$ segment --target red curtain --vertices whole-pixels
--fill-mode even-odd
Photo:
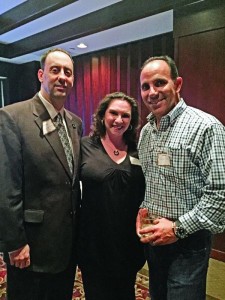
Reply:
[[[172,57],[174,56],[174,42],[172,33],[166,34],[132,43],[93,53],[80,56],[74,58],[75,66],[75,83],[71,94],[66,104],[67,108],[75,113],[82,118],[83,122],[84,135],[88,135],[90,131],[90,127],[92,122],[92,116],[99,102],[106,94],[117,91],[123,92],[133,97],[138,101],[142,123],[141,125],[145,124],[146,117],[148,113],[141,101],[140,94],[139,80],[140,68],[144,61],[150,56],[166,54]]]

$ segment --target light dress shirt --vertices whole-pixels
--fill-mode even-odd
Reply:
[[[59,113],[61,114],[63,122],[63,124],[66,130],[67,136],[69,140],[70,146],[72,150],[72,152],[74,155],[73,150],[72,141],[70,135],[69,136],[67,125],[65,119],[65,110],[63,106],[60,111],[57,111],[52,104],[43,97],[40,91],[39,91],[38,95],[43,104],[48,112],[50,116],[52,121],[53,121],[58,114]]]
[[[138,146],[140,160],[146,180],[146,189],[145,198],[142,206],[147,208],[154,214],[174,220],[178,219],[189,234],[197,231],[201,229],[207,229],[214,233],[222,232],[225,228],[225,127],[214,117],[202,111],[192,107],[187,106],[182,98],[177,105],[166,115],[160,120],[160,126],[157,130],[155,118],[151,112],[147,118],[149,122],[142,128]]]

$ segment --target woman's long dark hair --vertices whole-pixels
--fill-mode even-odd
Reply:
[[[123,100],[127,102],[131,105],[131,120],[129,128],[126,131],[123,136],[124,140],[125,141],[127,145],[136,144],[137,140],[137,133],[139,125],[139,115],[137,101],[133,98],[121,92],[115,92],[105,96],[100,102],[93,116],[93,123],[91,129],[92,129],[91,136],[100,137],[98,138],[104,137],[106,133],[106,129],[104,123],[104,119],[105,113],[112,100],[119,99],[119,100]]]

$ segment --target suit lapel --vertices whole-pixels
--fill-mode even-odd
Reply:
[[[40,133],[43,138],[45,138],[51,147],[54,153],[61,163],[63,167],[66,171],[68,173],[69,177],[72,177],[71,172],[70,172],[66,157],[63,147],[58,134],[56,130],[52,131],[48,131],[50,132],[44,134],[43,131],[43,122],[46,122],[50,124],[51,120],[51,119],[45,107],[37,95],[34,98],[34,102],[33,113],[35,117],[35,121],[37,125],[40,129]]]

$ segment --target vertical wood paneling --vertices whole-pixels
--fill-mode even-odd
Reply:
[[[225,20],[224,16],[225,6],[221,1],[221,5],[200,11],[196,10],[194,6],[190,12],[186,12],[182,10],[175,12],[174,28],[175,44],[175,58],[179,68],[179,72],[184,81],[181,93],[187,103],[190,105],[203,110],[215,116],[225,125],[225,116],[224,112],[225,102],[224,76],[225,64]],[[220,260],[225,261],[225,232],[214,235],[212,247],[211,257]],[[209,1],[213,6],[213,1]]]
[[[224,110],[225,100],[225,85],[224,81],[225,67],[225,57],[224,53],[225,45],[225,28],[216,30],[197,34],[185,37],[179,38],[179,67],[180,73],[184,80],[182,92],[182,96],[184,97],[189,105],[199,108],[217,117],[225,125],[225,117]],[[210,51],[205,50],[210,48]]]
[[[75,64],[75,86],[67,104],[68,107],[82,118],[84,123],[84,135],[89,134],[92,120],[92,116],[99,102],[106,94],[117,91],[121,91],[135,98],[139,103],[142,126],[146,123],[146,116],[148,112],[141,100],[139,79],[140,73],[140,68],[143,63],[149,56],[163,54],[169,54],[173,53],[173,40],[172,33],[168,34],[112,48],[90,54],[77,57],[74,58]]]

